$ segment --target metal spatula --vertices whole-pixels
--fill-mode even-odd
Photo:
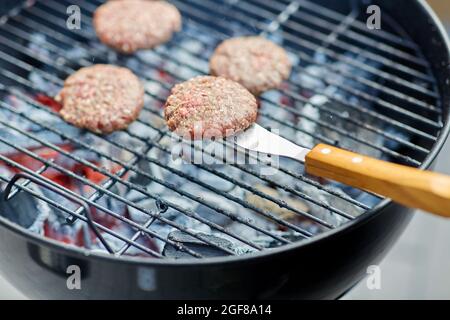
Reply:
[[[331,179],[351,186],[369,191],[388,197],[402,205],[423,210],[446,217],[450,217],[450,177],[440,174],[379,160],[320,143],[311,150],[297,145],[273,133],[258,125],[254,124],[245,131],[234,136],[234,142],[242,148],[256,152],[292,158],[305,164],[306,172],[319,177]]]

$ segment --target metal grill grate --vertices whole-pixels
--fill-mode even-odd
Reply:
[[[236,247],[242,246],[241,252],[255,251],[304,239],[337,227],[363,213],[381,200],[375,195],[315,180],[302,174],[301,165],[282,163],[276,176],[262,175],[256,167],[238,164],[224,166],[200,164],[177,166],[168,161],[172,149],[164,142],[173,137],[163,124],[161,107],[172,85],[208,71],[208,60],[217,43],[231,36],[259,34],[282,43],[296,62],[292,78],[281,90],[262,95],[259,122],[266,127],[279,128],[281,135],[310,147],[319,142],[334,144],[382,158],[417,166],[423,161],[442,128],[440,101],[429,66],[414,43],[391,31],[370,32],[363,22],[364,12],[356,8],[350,12],[339,12],[305,0],[290,1],[234,0],[217,2],[213,0],[170,1],[180,9],[184,19],[184,28],[168,45],[129,57],[119,56],[99,43],[91,25],[91,16],[101,1],[77,1],[83,13],[81,30],[68,31],[66,27],[66,9],[70,2],[48,0],[25,6],[3,19],[0,29],[0,72],[2,93],[0,127],[0,160],[8,171],[0,172],[0,179],[6,183],[11,181],[12,173],[23,172],[27,174],[23,183],[16,183],[9,195],[10,200],[22,190],[47,203],[65,217],[69,225],[82,225],[85,247],[104,250],[103,246],[89,237],[87,207],[95,213],[94,223],[116,255],[131,254],[165,258],[161,249],[166,243],[192,257],[201,258],[203,253],[167,235],[168,229],[179,230],[206,245],[231,255],[240,254]],[[115,63],[132,69],[146,84],[146,104],[140,117],[133,126],[121,133],[104,136],[79,131],[62,122],[48,97],[61,87],[65,78],[79,68],[95,63]],[[79,206],[58,200],[54,193],[37,188],[38,181],[45,181],[47,188],[59,191],[84,204]],[[234,249],[218,244],[208,233],[228,239],[234,244]],[[258,168],[270,165],[266,160],[258,159]],[[129,212],[146,218],[138,222]],[[71,187],[61,181],[62,177],[71,181]],[[290,215],[279,214],[280,207]],[[199,206],[209,214],[200,214]],[[160,246],[150,245],[156,239]],[[196,232],[191,225],[199,226]]]

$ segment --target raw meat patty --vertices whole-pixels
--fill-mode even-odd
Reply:
[[[165,105],[165,117],[169,129],[184,137],[197,140],[205,138],[220,137],[230,136],[237,132],[244,130],[256,121],[257,115],[257,105],[256,98],[247,90],[242,86],[236,82],[219,77],[205,76],[199,76],[188,81],[177,85],[173,89]]]
[[[291,71],[291,63],[285,50],[274,43],[264,38],[255,36],[257,37],[239,37],[226,40],[218,46],[210,60],[210,71],[212,75],[224,77],[240,83],[256,96],[267,90],[279,87],[283,80],[288,79]]]
[[[113,48],[122,53],[130,54],[140,49],[149,49],[166,42],[172,38],[174,32],[181,30],[182,18],[177,8],[171,4],[164,1],[130,0],[122,0],[118,1],[110,1],[100,7],[95,11],[93,21],[94,27],[98,36],[103,43]]]
[[[81,69],[66,79],[63,88],[55,99],[63,105],[60,114],[64,120],[78,127],[90,130],[99,133],[110,133],[114,131],[124,129],[138,117],[144,103],[144,89],[138,78],[128,69],[111,65],[103,65],[99,64]]]

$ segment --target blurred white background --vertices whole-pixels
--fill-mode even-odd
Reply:
[[[399,241],[380,265],[381,271],[381,290],[368,290],[365,279],[358,286],[345,296],[345,299],[450,299],[450,251],[447,247],[450,243],[450,220],[435,217],[425,213],[418,212]],[[450,140],[444,149],[436,171],[450,174]]]
[[[381,264],[381,290],[368,290],[365,280],[344,297],[344,299],[450,299],[450,251],[447,246],[450,242],[450,221],[424,213],[418,212],[401,238]],[[450,174],[450,143],[447,143],[444,149],[436,171]]]

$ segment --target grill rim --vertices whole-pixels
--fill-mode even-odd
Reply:
[[[66,244],[62,242],[41,236],[30,231],[0,216],[0,226],[5,227],[16,235],[24,236],[28,240],[36,244],[43,244],[63,253],[85,258],[105,260],[109,262],[115,262],[119,261],[126,264],[152,266],[170,266],[174,267],[193,266],[200,266],[231,264],[243,262],[251,263],[261,259],[268,258],[312,245],[322,241],[353,230],[375,218],[390,208],[396,206],[403,207],[386,198],[377,205],[356,218],[334,229],[331,229],[313,237],[279,247],[271,249],[254,252],[239,256],[232,256],[196,259],[154,259],[147,257],[121,256],[117,256],[101,252],[92,252],[91,250]],[[419,167],[421,169],[426,169],[430,168],[450,135],[450,110],[442,116],[445,124],[429,153],[425,159]],[[441,39],[444,51],[446,48],[447,56],[450,61],[450,39],[441,21],[428,3],[424,0],[416,0],[417,5],[422,8],[434,24]]]

